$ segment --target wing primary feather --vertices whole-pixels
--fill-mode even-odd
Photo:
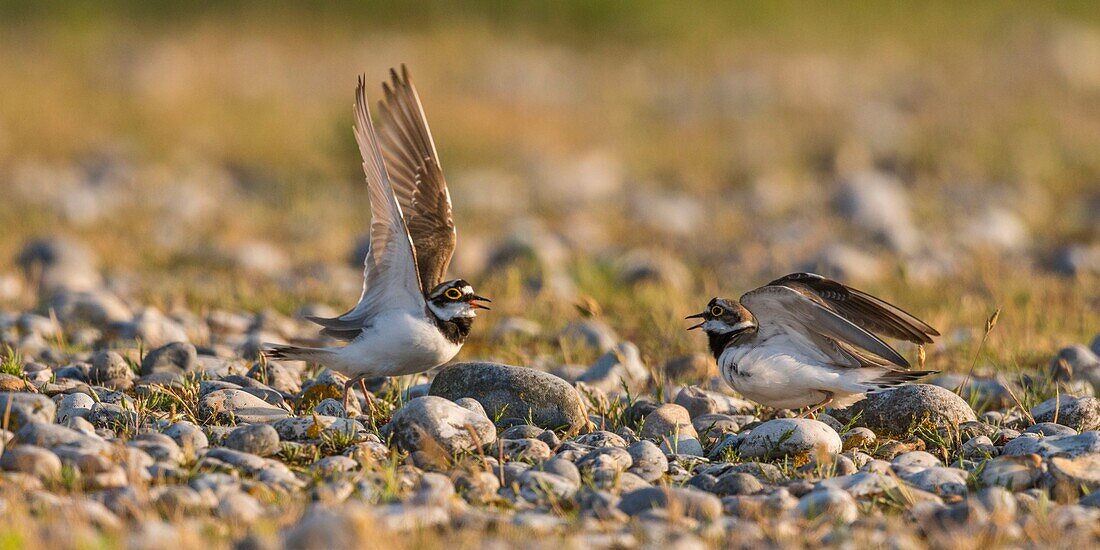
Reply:
[[[868,330],[911,342],[924,344],[931,343],[933,336],[939,336],[939,332],[918,318],[896,306],[862,291],[813,273],[793,273],[770,282],[768,286],[785,286],[801,293],[843,316],[854,323]]]
[[[770,284],[747,293],[741,297],[740,302],[755,315],[762,327],[769,325],[775,330],[790,330],[783,326],[789,323],[797,326],[796,330],[812,335],[817,334],[864,350],[903,368],[909,368],[909,363],[898,352],[872,333],[797,289],[783,285],[774,285]]]
[[[383,157],[391,174],[395,194],[403,209],[408,230],[415,246],[423,291],[427,293],[445,276],[454,248],[456,239],[449,195],[430,130],[419,97],[411,81],[407,66],[402,65],[401,70],[391,69],[389,82],[383,84],[383,97],[378,103],[380,110],[382,127],[379,133],[383,149]]]

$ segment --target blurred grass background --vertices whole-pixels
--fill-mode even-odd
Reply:
[[[503,296],[501,314],[526,315],[555,326],[574,315],[567,299],[527,297],[511,275],[486,272],[486,251],[516,232],[543,230],[565,241],[579,292],[597,297],[615,326],[653,357],[700,347],[676,323],[714,293],[734,295],[808,263],[833,243],[849,243],[872,259],[876,274],[850,277],[927,317],[942,329],[978,330],[994,307],[1005,306],[1002,362],[1033,362],[1059,346],[1089,340],[1100,328],[1096,271],[1051,268],[1067,247],[1095,251],[1100,234],[1100,18],[1092,3],[965,2],[696,3],[674,2],[225,2],[168,4],[118,0],[94,3],[0,1],[0,194],[0,272],[15,272],[17,252],[31,236],[63,234],[87,243],[104,259],[104,270],[140,300],[256,309],[271,305],[287,313],[308,300],[344,305],[354,298],[356,273],[344,260],[368,224],[349,112],[356,75],[381,83],[388,68],[407,62],[422,96],[456,203],[461,244],[453,271]],[[919,233],[919,253],[879,244],[830,205],[844,180],[869,172],[900,181]],[[688,284],[653,290],[619,284],[613,259],[636,247],[669,255],[691,269]],[[239,269],[231,250],[255,241],[273,245],[287,265],[268,270]],[[1001,218],[985,216],[992,206],[1011,217],[1007,235],[964,239]],[[340,287],[313,265],[340,265]]]

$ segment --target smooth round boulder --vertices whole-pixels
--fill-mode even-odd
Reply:
[[[141,368],[141,376],[164,372],[179,374],[186,374],[193,371],[197,368],[197,352],[195,346],[186,342],[171,342],[149,352],[142,361]]]
[[[207,394],[199,400],[198,414],[200,418],[214,420],[222,422],[255,423],[270,422],[288,417],[289,413],[285,410],[270,404],[258,397],[243,390],[233,389],[220,389]]]
[[[0,459],[0,468],[6,471],[22,472],[44,480],[51,480],[59,477],[62,470],[61,460],[52,452],[47,449],[33,445],[18,445],[4,451]]]
[[[0,393],[0,410],[6,417],[7,423],[6,430],[17,431],[24,425],[36,422],[53,423],[56,416],[57,406],[54,401],[45,395],[21,392]]]
[[[847,492],[840,489],[826,487],[812,491],[801,498],[796,509],[798,514],[808,519],[814,519],[822,515],[846,524],[854,522],[859,517],[859,508],[854,498]]]
[[[225,446],[232,449],[264,457],[273,455],[279,451],[280,436],[274,427],[267,424],[250,424],[238,427],[229,433],[225,441]]]
[[[1030,454],[1036,454],[1045,458],[1056,456],[1075,457],[1090,454],[1100,454],[1100,431],[1089,431],[1076,435],[1070,435],[1043,437],[1031,434],[1022,435],[1006,443],[1001,453],[1006,456],[1016,456]]]
[[[122,355],[115,351],[104,350],[95,354],[92,358],[91,368],[89,372],[89,383],[111,387],[121,386],[124,388],[129,386],[131,381],[134,377],[134,373],[130,366]]]
[[[659,442],[662,450],[668,453],[702,456],[703,448],[693,425],[688,411],[682,405],[666,403],[658,407],[646,416],[641,433],[641,438],[654,440]]]
[[[61,423],[65,423],[71,419],[77,417],[86,418],[90,414],[95,402],[91,396],[85,393],[78,392],[65,395],[61,400],[58,407],[57,420]]]
[[[637,475],[648,482],[654,482],[661,478],[668,471],[668,459],[656,444],[647,440],[641,440],[626,448],[632,459],[632,464],[628,471]]]
[[[701,521],[712,521],[718,519],[722,512],[722,501],[714,495],[695,489],[679,487],[649,487],[628,492],[623,495],[619,505],[620,510],[630,516],[635,516],[653,509],[667,509],[674,508],[688,516]]]
[[[464,398],[473,398],[481,404],[489,417],[504,416],[530,419],[530,423],[546,429],[565,429],[573,432],[582,430],[587,424],[586,410],[577,391],[564,380],[548,373],[528,368],[483,362],[472,362],[453,365],[441,370],[432,383],[428,394],[454,401]]]
[[[831,411],[832,416],[843,423],[848,423],[855,419],[855,425],[866,427],[879,434],[897,437],[907,437],[917,427],[923,425],[956,431],[961,423],[976,420],[975,414],[967,402],[949,390],[938,386],[926,384],[912,384],[873,394],[845,409]]]
[[[980,482],[986,486],[993,486],[1004,487],[1010,490],[1017,491],[1031,488],[1042,475],[1042,460],[1038,455],[1032,454],[1013,456],[1001,456],[986,462],[979,476]]]
[[[1031,414],[1038,423],[1055,422],[1060,425],[1069,427],[1081,432],[1100,429],[1100,399],[1091,396],[1077,397],[1062,395],[1051,398],[1036,406],[1031,410]]]
[[[410,452],[423,451],[442,451],[450,455],[463,451],[471,450],[496,442],[496,429],[493,423],[484,416],[464,408],[446,399],[436,396],[423,396],[411,400],[394,414],[391,425],[395,442],[402,448]]]
[[[1073,487],[1083,487],[1092,492],[1100,490],[1100,454],[1089,454],[1076,457],[1068,457],[1054,456],[1049,459],[1049,471],[1055,480],[1065,483]]]
[[[774,457],[822,452],[834,456],[842,450],[842,443],[839,435],[830,427],[822,422],[810,419],[793,418],[770,420],[755,427],[747,434],[742,434],[738,449],[742,457],[750,458],[761,457]]]

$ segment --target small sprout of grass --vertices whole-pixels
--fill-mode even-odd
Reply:
[[[68,464],[63,464],[60,473],[58,480],[59,485],[65,490],[69,492],[78,492],[81,488],[81,482],[80,473],[75,466]]]
[[[0,373],[7,374],[19,377],[23,377],[23,364],[21,355],[18,351],[7,345],[5,345],[3,349],[4,352],[3,359],[0,363]]]
[[[1061,403],[1060,386],[1059,384],[1055,384],[1055,397],[1054,410],[1052,422],[1057,425],[1059,420],[1060,407]]]
[[[339,430],[326,430],[321,433],[321,447],[332,454],[337,454],[354,445],[360,441],[359,435],[354,428],[350,427]]]
[[[1028,419],[1033,426],[1036,423],[1034,418],[1029,411],[1021,402],[1012,389],[1010,385],[1001,380],[999,376],[997,376],[997,381],[1005,388],[1015,404]]]
[[[779,451],[780,446],[794,435],[795,430],[793,428],[783,433],[775,442],[771,444],[767,453],[766,452],[766,456],[777,456],[780,454]]]
[[[986,321],[985,326],[985,331],[979,344],[971,363],[970,367],[966,376],[960,384],[955,390],[955,394],[959,395],[963,388],[967,386],[972,376],[985,345],[992,331],[996,326],[1001,312],[1001,308],[997,308]]]
[[[848,421],[838,433],[842,434],[846,433],[856,426],[862,416],[864,411],[860,410]]]
[[[737,445],[728,445],[723,448],[720,454],[722,461],[735,464],[741,462],[740,450]]]
[[[508,404],[506,402],[500,409],[495,412],[492,419],[494,424],[498,424],[503,417],[508,408]]]

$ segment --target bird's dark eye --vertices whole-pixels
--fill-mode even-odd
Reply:
[[[455,288],[451,288],[444,292],[445,297],[451,300],[458,300],[463,297],[463,293],[459,289]]]
[[[715,317],[719,317],[723,315],[725,311],[721,306],[712,306],[710,310],[710,314]]]

